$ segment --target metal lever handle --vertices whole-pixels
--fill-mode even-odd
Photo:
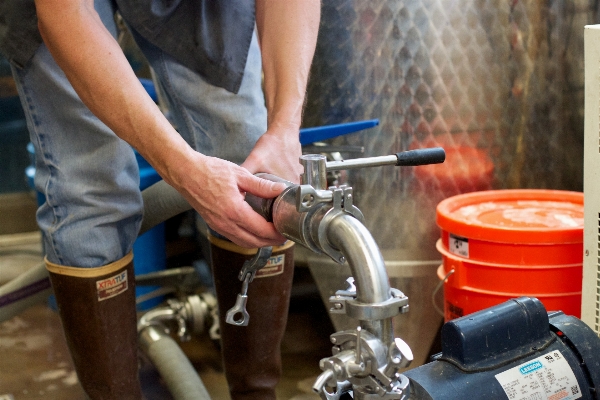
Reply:
[[[243,266],[238,275],[238,279],[241,281],[245,280],[247,274],[250,274],[250,278],[249,282],[252,282],[257,271],[261,269],[266,266],[271,256],[272,252],[272,246],[268,246],[266,247],[262,247],[257,250],[257,252],[251,259],[244,262]]]
[[[257,252],[252,259],[245,261],[238,277],[242,282],[243,280],[241,293],[237,297],[235,305],[226,313],[226,323],[238,326],[248,326],[250,316],[246,309],[248,288],[250,282],[254,279],[256,272],[262,268],[267,264],[272,253],[272,246],[259,248]]]
[[[333,171],[355,169],[359,168],[381,166],[391,165],[400,166],[414,166],[441,163],[445,162],[445,152],[443,148],[439,147],[429,148],[413,150],[398,153],[394,155],[374,157],[351,159],[339,161],[326,162],[326,172]]]
[[[240,326],[248,326],[250,316],[246,309],[246,305],[248,297],[246,294],[238,294],[237,296],[235,305],[226,313],[226,323],[233,325]]]

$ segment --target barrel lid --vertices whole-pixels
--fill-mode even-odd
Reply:
[[[436,220],[439,227],[443,230],[461,237],[503,243],[535,243],[539,244],[562,243],[577,243],[583,241],[583,193],[567,191],[531,189],[512,189],[510,190],[495,190],[475,192],[454,196],[440,202],[437,207]]]

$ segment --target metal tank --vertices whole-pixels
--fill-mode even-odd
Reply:
[[[392,284],[411,298],[411,312],[395,318],[397,336],[403,337],[415,352],[415,365],[425,361],[442,319],[431,300],[438,281],[436,270],[441,258],[434,248],[440,234],[435,222],[435,207],[442,199],[458,194],[478,190],[514,188],[542,188],[582,190],[583,114],[583,26],[597,20],[597,1],[577,0],[539,1],[497,0],[328,0],[322,4],[322,21],[309,85],[304,121],[306,127],[377,118],[381,121],[378,127],[332,140],[334,145],[364,146],[364,154],[342,154],[346,158],[379,156],[417,148],[443,146],[448,154],[443,165],[400,168],[373,168],[349,171],[347,181],[354,189],[355,203],[364,214],[366,224],[382,251]],[[307,262],[325,300],[343,285],[350,273],[347,267],[335,265],[323,258],[310,256]],[[337,330],[357,326],[345,316],[331,318]],[[442,308],[442,297],[438,296],[438,306]]]

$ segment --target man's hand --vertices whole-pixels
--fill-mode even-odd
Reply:
[[[279,127],[271,126],[267,132],[263,134],[241,167],[246,168],[250,173],[254,174],[262,172],[269,173],[294,183],[299,183],[300,175],[303,171],[299,158],[301,155],[301,146],[299,140],[299,131],[296,126],[284,127]]]
[[[221,159],[204,156],[196,152],[192,157],[192,162],[188,168],[183,168],[187,173],[179,174],[180,178],[169,183],[175,187],[204,219],[211,228],[228,238],[238,245],[249,248],[278,245],[284,243],[286,239],[275,230],[274,226],[253,210],[244,200],[246,191],[262,198],[272,198],[277,196],[285,189],[286,185],[258,178],[253,175],[247,170],[235,164]]]

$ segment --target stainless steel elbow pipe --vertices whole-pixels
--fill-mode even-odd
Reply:
[[[246,195],[246,201],[260,214],[268,220],[273,222],[277,230],[287,238],[306,247],[316,253],[328,255],[336,262],[341,264],[348,261],[356,286],[356,299],[340,299],[337,312],[344,312],[359,320],[362,328],[370,332],[388,344],[394,342],[391,316],[398,314],[406,302],[400,303],[393,295],[382,255],[374,239],[362,222],[363,218],[362,214],[352,203],[352,188],[346,187],[323,189],[324,182],[322,174],[315,172],[318,168],[317,163],[324,165],[324,156],[310,155],[302,159],[306,171],[310,172],[309,176],[303,175],[303,185],[298,185],[285,181],[288,187],[276,198],[266,200],[250,195]],[[267,174],[259,174],[261,178],[281,182],[280,178]],[[376,308],[385,310],[380,312]]]
[[[327,228],[327,237],[332,246],[336,247],[346,258],[350,267],[356,288],[356,302],[364,305],[384,304],[392,298],[388,275],[382,255],[372,236],[365,226],[353,216],[346,214],[341,214],[331,220]],[[369,331],[381,339],[384,343],[389,344],[394,340],[391,318],[381,319],[360,319],[361,327]]]

